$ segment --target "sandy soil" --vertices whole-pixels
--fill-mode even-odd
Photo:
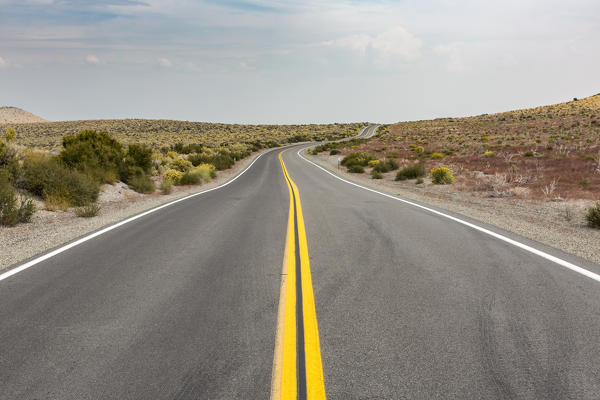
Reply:
[[[338,157],[321,154],[316,156],[304,154],[305,157],[347,179],[378,190],[425,203],[484,222],[576,255],[596,263],[600,263],[600,230],[587,227],[585,220],[585,209],[595,203],[589,200],[571,200],[551,201],[525,200],[512,197],[492,197],[488,194],[461,191],[451,185],[434,185],[426,178],[424,184],[416,185],[414,180],[399,182],[394,181],[395,172],[384,174],[384,179],[379,180],[371,179],[369,174],[352,174],[345,172],[345,168],[338,169]]]
[[[71,241],[84,235],[170,201],[217,186],[225,182],[246,168],[262,151],[237,162],[232,169],[218,172],[218,177],[209,182],[198,186],[174,187],[172,193],[168,195],[163,195],[158,191],[152,194],[143,195],[135,192],[128,188],[126,184],[120,183],[112,185],[104,185],[98,202],[101,208],[99,214],[92,218],[85,218],[77,217],[73,211],[46,211],[42,201],[36,201],[38,210],[34,215],[31,223],[20,224],[15,227],[8,227],[0,226],[0,270]]]
[[[0,107],[0,124],[9,123],[26,123],[47,122],[46,120],[33,114],[21,109],[14,107]]]

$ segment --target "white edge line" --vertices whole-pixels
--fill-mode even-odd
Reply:
[[[427,211],[459,223],[486,234],[517,247],[560,265],[564,267],[594,280],[600,282],[600,275],[585,269],[560,258],[554,256],[512,239],[482,227],[444,213],[422,205],[388,194],[360,185],[342,178],[302,156],[300,153],[308,147],[298,150],[297,155],[302,159],[327,173],[332,176],[346,183],[363,189],[404,203]]]
[[[26,263],[12,269],[0,275],[0,281],[4,280],[39,263],[92,239],[126,224],[162,209],[185,200],[222,188],[232,183],[245,173],[260,157],[277,149],[271,149],[260,154],[240,173],[224,183],[216,187],[192,194],[156,207],[126,219],[83,237],[75,241],[36,258]],[[291,146],[285,146],[278,149],[286,148]]]

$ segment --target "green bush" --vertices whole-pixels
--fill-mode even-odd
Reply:
[[[399,164],[396,160],[392,159],[388,159],[386,162],[387,166],[388,166],[389,170],[398,170],[399,168]]]
[[[224,152],[220,152],[217,154],[210,155],[201,153],[197,154],[190,155],[188,159],[195,166],[202,164],[211,164],[218,170],[223,170],[231,168],[235,163],[233,156],[229,153]],[[274,147],[278,147],[278,144]]]
[[[332,155],[336,155],[341,153],[341,151],[337,149],[332,149],[329,154]]]
[[[78,217],[89,218],[97,216],[100,210],[100,206],[96,203],[90,203],[90,204],[80,207],[79,207],[75,209],[75,213]]]
[[[371,172],[371,177],[374,179],[383,179],[383,174],[380,172],[374,169]]]
[[[596,202],[595,206],[588,208],[586,216],[586,219],[589,227],[596,228],[600,229],[600,201]]]
[[[440,167],[432,170],[431,172],[432,182],[435,184],[451,184],[455,182],[452,170],[446,167]]]
[[[190,171],[185,173],[184,173],[178,183],[180,185],[196,185],[202,183],[202,177],[200,173],[195,171]]]
[[[134,175],[129,178],[127,183],[129,188],[139,193],[153,193],[156,189],[154,181],[149,177],[143,173],[141,174]]]
[[[395,178],[397,181],[401,181],[409,179],[414,179],[425,175],[425,168],[423,163],[421,162],[414,164],[403,168],[398,171]]]
[[[164,195],[170,194],[171,193],[173,188],[173,184],[171,181],[163,179],[160,186],[161,193]]]
[[[71,168],[76,169],[92,177],[100,183],[113,183],[119,177],[123,167],[124,154],[123,147],[118,141],[105,132],[98,132],[91,130],[87,130],[74,135],[68,135],[63,138],[63,148],[60,153],[59,158],[65,165]]]
[[[14,184],[19,180],[20,176],[20,169],[17,157],[16,151],[13,147],[6,143],[0,140],[0,169],[3,169],[9,173],[9,180]]]
[[[19,204],[17,204],[17,198],[14,187],[10,184],[10,175],[6,169],[0,169],[0,225],[14,226],[20,222],[29,222],[36,210],[32,200],[21,197]]]
[[[345,166],[349,168],[353,166],[359,166],[364,167],[368,165],[369,161],[374,160],[374,157],[369,154],[362,152],[353,152],[344,157],[341,162],[341,165]]]
[[[147,174],[151,173],[152,165],[152,149],[150,146],[143,144],[132,144],[127,147],[126,164],[129,166],[135,166],[140,168]]]
[[[99,185],[97,181],[85,174],[68,168],[57,159],[46,155],[42,153],[31,153],[25,159],[23,165],[23,187],[31,193],[40,196],[46,200],[49,196],[59,197],[63,199],[71,206],[82,206],[96,201],[99,194]]]
[[[360,165],[353,165],[349,167],[348,168],[348,172],[353,173],[364,173],[364,167]]]
[[[430,155],[430,159],[440,159],[444,157],[444,155],[443,153],[435,152]]]
[[[423,177],[418,177],[415,182],[415,184],[423,184],[424,182],[424,181]]]

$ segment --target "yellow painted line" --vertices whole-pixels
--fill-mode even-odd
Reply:
[[[271,399],[297,399],[297,358],[296,283],[296,246],[295,227],[298,232],[298,243],[300,263],[303,315],[306,388],[307,399],[326,399],[315,305],[310,268],[306,234],[298,188],[291,179],[282,158],[284,151],[278,154],[290,195],[290,204],[285,252],[284,257],[284,272],[282,279],[277,331],[272,380]],[[296,213],[294,213],[294,200],[296,205]]]
[[[291,213],[288,219],[288,224],[284,255],[282,268],[280,292],[280,297],[278,309],[277,332],[275,342],[275,348],[273,362],[271,385],[271,391],[270,400],[281,399],[282,366],[283,354],[283,335],[285,321],[284,320],[285,312],[288,265],[288,253],[290,246],[289,242],[290,230],[293,235],[293,219]],[[293,203],[291,203],[289,208],[293,207]]]
[[[314,297],[306,235],[298,189],[293,181],[291,181],[296,199],[298,233],[301,268],[303,301],[304,331],[307,395],[307,399],[326,399],[322,364],[319,337]]]
[[[272,379],[271,400],[295,400],[297,396],[296,346],[296,292],[295,249],[294,200],[292,188],[287,178],[287,174],[280,153],[279,157],[285,175],[290,197],[289,212],[284,261],[285,275],[282,276],[282,292],[279,309],[280,314],[277,318],[282,322],[278,327],[276,343],[281,342],[281,349],[275,349],[274,369],[280,366],[281,372],[274,371]]]

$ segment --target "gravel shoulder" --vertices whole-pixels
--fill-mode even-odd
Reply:
[[[556,248],[596,263],[600,263],[600,231],[586,227],[585,216],[586,208],[593,205],[593,201],[584,200],[543,201],[518,199],[507,197],[483,197],[481,193],[460,191],[451,185],[433,185],[426,179],[424,184],[416,185],[414,180],[399,182],[394,180],[395,172],[384,174],[384,179],[376,180],[371,178],[369,174],[351,174],[346,172],[344,168],[338,168],[338,156],[331,156],[323,154],[310,155],[303,152],[304,156],[323,167],[346,179],[374,189],[431,205],[472,218]]]
[[[57,247],[87,234],[168,202],[221,185],[245,169],[256,157],[269,150],[263,150],[236,163],[234,167],[228,170],[220,171],[215,179],[202,185],[174,187],[172,194],[162,195],[159,190],[152,194],[139,194],[128,188],[126,184],[120,182],[113,185],[103,185],[99,198],[100,212],[96,217],[90,218],[77,217],[73,211],[49,211],[45,210],[42,202],[36,201],[38,210],[34,215],[30,223],[20,224],[15,227],[0,226],[0,270],[1,270]]]

